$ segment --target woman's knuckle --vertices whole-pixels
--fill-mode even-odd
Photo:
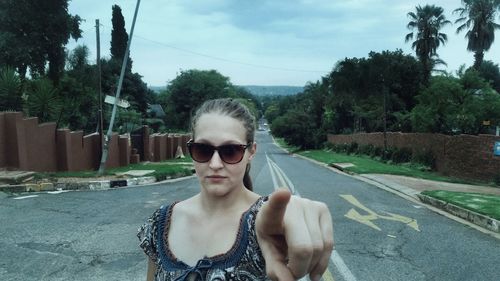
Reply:
[[[302,245],[296,246],[291,248],[291,256],[293,256],[299,259],[309,259],[313,254],[313,246],[310,244],[306,245]]]
[[[325,246],[324,248],[324,243],[321,241],[318,241],[314,242],[312,246],[314,253],[320,252],[324,250]]]
[[[324,249],[329,251],[333,251],[334,247],[334,240],[332,239],[327,239],[324,243]]]

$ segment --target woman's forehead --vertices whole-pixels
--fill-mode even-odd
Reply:
[[[243,122],[230,116],[218,113],[205,113],[199,117],[195,126],[194,130],[195,137],[195,141],[201,139],[213,142],[224,142],[231,141],[246,142],[246,133],[245,128]]]

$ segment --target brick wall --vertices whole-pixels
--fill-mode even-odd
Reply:
[[[55,171],[68,171],[97,170],[100,164],[101,152],[100,136],[96,133],[84,135],[82,131],[71,131],[67,129],[56,129],[56,123],[38,123],[38,118],[24,118],[21,112],[0,112],[0,169],[25,170],[42,172]],[[190,135],[166,134],[156,134],[150,135],[149,128],[143,127],[144,157],[143,161],[161,161],[173,158],[179,145],[186,154],[187,150],[186,144]],[[112,134],[106,166],[108,168],[130,165],[131,153],[131,143],[127,135]]]
[[[5,120],[5,114],[0,114],[0,167],[4,167],[7,165],[6,146],[6,139]]]
[[[445,175],[466,179],[471,179],[491,181],[496,176],[500,175],[500,156],[493,156],[493,149],[495,141],[500,141],[500,137],[489,135],[481,135],[477,136],[469,135],[461,135],[451,136],[440,134],[388,132],[387,135],[387,143],[388,147],[409,148],[414,152],[420,152],[431,151],[436,158],[436,167],[437,171]],[[376,133],[361,133],[349,135],[328,135],[328,141],[335,144],[342,144],[355,142],[361,145],[366,145],[371,144],[375,146],[383,147],[384,143],[383,133],[378,132]]]

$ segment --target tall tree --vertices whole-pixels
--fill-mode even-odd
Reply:
[[[500,0],[462,0],[463,7],[454,10],[454,13],[458,13],[460,17],[454,22],[461,24],[456,31],[458,33],[467,30],[465,37],[468,41],[467,50],[474,52],[474,69],[479,70],[484,57],[484,52],[488,51],[494,41],[494,34],[496,29],[500,29],[500,25],[495,22],[497,13],[500,11]]]
[[[112,59],[117,61],[120,67],[125,55],[128,39],[128,35],[125,28],[125,23],[121,8],[117,5],[112,5],[112,25],[113,27],[111,35],[111,45],[110,50]],[[132,63],[128,57],[127,70],[130,71]]]
[[[68,13],[68,0],[56,0],[48,1],[26,0],[22,1],[10,0],[1,0],[0,5],[0,64],[10,65],[16,69],[23,79],[28,69],[33,76],[45,74],[46,65],[48,64],[48,76],[56,85],[61,77],[65,61],[65,47],[70,37],[76,39],[81,37],[79,26],[81,19],[78,15],[73,16]]]
[[[435,64],[435,59],[437,56],[437,48],[442,44],[444,45],[447,40],[447,36],[445,33],[441,33],[440,30],[446,25],[452,23],[443,16],[443,8],[433,5],[426,5],[422,7],[420,5],[415,7],[417,12],[410,12],[406,15],[411,19],[407,26],[412,32],[408,33],[405,38],[405,42],[415,39],[412,44],[412,48],[415,49],[417,57],[422,64],[424,71],[424,82],[428,83],[432,70]]]

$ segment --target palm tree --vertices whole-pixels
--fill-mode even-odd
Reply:
[[[456,30],[457,34],[467,28],[465,36],[468,40],[467,50],[474,52],[474,68],[479,70],[484,57],[484,52],[489,50],[494,40],[494,33],[496,29],[500,29],[500,25],[495,22],[496,15],[500,8],[500,0],[462,0],[463,7],[454,10],[454,13],[458,13],[460,17],[454,22],[461,24]]]
[[[0,69],[0,111],[9,110],[18,111],[22,111],[23,100],[22,97],[23,91],[23,87],[21,79],[14,69],[10,67],[4,67]]]
[[[447,34],[438,32],[445,26],[452,23],[443,16],[443,8],[432,5],[419,6],[421,5],[415,7],[417,12],[410,12],[406,15],[411,19],[407,26],[412,32],[408,33],[405,38],[405,42],[412,41],[415,35],[415,40],[412,44],[412,48],[415,49],[417,57],[422,64],[424,71],[424,79],[425,83],[428,83],[432,70],[435,64],[433,61],[438,57],[436,51],[440,44],[444,45],[447,40]]]
[[[27,104],[29,116],[35,116],[39,118],[41,122],[47,122],[56,120],[57,116],[62,106],[61,101],[58,95],[58,90],[53,85],[51,81],[45,78],[41,78],[41,79],[33,81],[33,85],[28,96]]]

